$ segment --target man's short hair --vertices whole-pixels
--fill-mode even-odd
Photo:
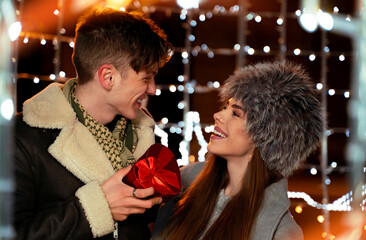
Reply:
[[[171,53],[171,45],[167,40],[165,33],[151,20],[147,19],[137,12],[129,13],[108,8],[101,10],[94,10],[84,15],[80,18],[76,27],[75,44],[72,59],[78,75],[79,84],[83,84],[93,78],[95,73],[102,64],[111,64],[123,74],[123,70],[129,66],[137,72],[142,70],[149,71],[158,64],[160,68],[168,60]]]

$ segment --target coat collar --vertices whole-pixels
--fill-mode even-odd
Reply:
[[[51,144],[48,150],[52,156],[77,177],[85,183],[96,181],[101,184],[116,172],[113,168],[105,154],[91,133],[78,121],[75,113],[63,94],[62,89],[63,84],[53,83],[36,95],[24,103],[23,110],[24,121],[32,127],[51,129],[61,129],[60,133],[53,144]],[[154,142],[154,121],[142,111],[140,110],[137,118],[133,120],[136,130],[138,138],[138,142],[134,154],[137,160]]]

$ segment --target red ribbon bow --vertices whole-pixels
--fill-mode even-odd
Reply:
[[[162,196],[164,202],[168,201],[172,197],[181,192],[181,180],[180,171],[175,157],[173,153],[166,147],[160,144],[155,144],[150,147],[142,157],[135,163],[130,171],[123,180],[125,183],[133,186],[137,188],[147,188],[152,186],[156,192],[154,196]]]

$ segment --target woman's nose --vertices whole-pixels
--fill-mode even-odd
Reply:
[[[220,113],[221,112],[218,112],[213,115],[215,121],[222,122],[222,117]]]

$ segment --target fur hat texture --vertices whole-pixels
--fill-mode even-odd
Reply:
[[[246,116],[246,128],[268,169],[279,171],[283,176],[288,177],[300,164],[318,145],[322,135],[324,118],[322,116],[320,104],[316,96],[316,91],[307,73],[303,70],[301,66],[290,62],[276,62],[264,62],[244,67],[236,72],[226,80],[220,91],[221,100],[226,101],[231,98],[242,103]]]

